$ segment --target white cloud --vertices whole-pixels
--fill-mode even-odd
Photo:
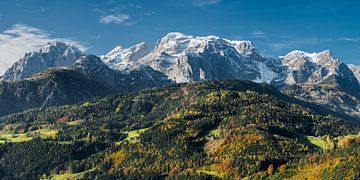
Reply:
[[[116,24],[125,24],[130,18],[130,16],[129,15],[117,13],[118,14],[113,14],[102,16],[101,17],[99,20],[100,23],[105,24],[115,23]]]
[[[338,38],[341,40],[345,41],[358,42],[360,41],[360,37],[344,37],[342,38]]]
[[[0,75],[2,75],[6,70],[8,68],[15,62],[21,58],[26,53],[38,50],[44,46],[49,42],[60,41],[77,46],[77,47],[83,51],[87,49],[83,43],[75,41],[69,38],[55,38],[50,36],[52,35],[43,30],[25,25],[19,24],[15,24],[10,28],[0,33]]]
[[[221,0],[192,0],[193,5],[198,6],[205,6],[217,4],[221,2]]]
[[[262,38],[267,37],[266,33],[265,33],[262,31],[253,31],[250,35],[251,37],[256,38]]]
[[[254,31],[250,34],[253,35],[264,35],[265,33],[261,31]]]
[[[154,11],[148,11],[150,12],[146,12],[142,15],[149,16],[151,16],[157,13]]]

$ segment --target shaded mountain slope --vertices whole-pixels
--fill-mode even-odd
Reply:
[[[163,75],[153,70],[149,70],[144,67],[140,67],[125,74],[126,73],[111,69],[107,66],[96,56],[89,55],[84,56],[77,60],[71,68],[52,68],[31,76],[25,80],[6,82],[0,82],[0,115],[22,111],[27,109],[72,104],[87,100],[97,96],[103,96],[120,92],[126,93],[139,91],[146,88],[163,86],[172,82]]]
[[[49,69],[41,73],[34,75],[26,80],[9,82],[0,82],[0,115],[7,114],[25,110],[30,108],[41,107],[55,106],[67,104],[72,104],[97,96],[102,96],[115,92],[105,86],[103,86],[92,80],[88,79],[80,73],[77,72],[70,69]]]

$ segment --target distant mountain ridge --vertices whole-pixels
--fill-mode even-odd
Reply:
[[[93,56],[80,57],[85,53],[80,52],[76,47],[59,42],[48,45],[37,52],[28,54],[13,65],[0,80],[6,81],[20,80],[50,67],[70,67],[87,78],[93,80],[115,92],[131,92],[150,87],[157,87],[172,83],[180,83],[205,80],[226,80],[231,79],[248,80],[259,83],[265,82],[276,87],[289,95],[311,102],[320,104],[340,113],[355,115],[360,118],[360,86],[359,82],[360,76],[360,68],[353,65],[346,65],[341,61],[334,58],[329,50],[317,53],[309,53],[297,50],[278,58],[270,58],[261,55],[250,41],[235,41],[213,36],[197,37],[177,32],[168,34],[159,40],[153,50],[149,50],[149,46],[144,42],[140,43],[128,48],[118,46],[105,55],[99,57]]]
[[[331,77],[335,77],[349,80],[352,83],[359,84],[353,71],[355,66],[348,66],[339,60],[334,58],[329,50],[317,53],[309,53],[297,50],[291,52],[280,58],[273,58],[265,57],[258,53],[254,45],[249,41],[236,41],[220,38],[215,36],[199,37],[195,37],[176,32],[166,35],[158,41],[153,51],[149,51],[148,47],[144,42],[126,49],[120,46],[117,47],[106,55],[101,56],[105,63],[115,69],[126,71],[139,64],[147,65],[163,73],[176,82],[188,82],[200,80],[235,79],[251,80],[255,82],[265,82],[280,87],[306,83],[315,84],[327,83]]]

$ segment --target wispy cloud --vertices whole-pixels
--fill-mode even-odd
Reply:
[[[341,37],[343,38],[339,38],[339,40],[346,41],[356,42],[360,42],[360,37]]]
[[[25,53],[34,51],[39,49],[44,46],[49,42],[60,41],[77,46],[84,51],[87,49],[87,46],[80,42],[74,40],[70,38],[55,38],[51,36],[51,34],[43,30],[29,26],[21,24],[14,24],[11,28],[7,29],[0,33],[0,75],[4,73],[6,69],[10,67],[14,62],[23,57]]]
[[[135,4],[132,3],[128,4],[120,4],[116,1],[111,1],[111,0],[104,3],[100,8],[100,5],[95,5],[93,10],[100,15],[98,22],[102,24],[117,24],[125,26],[131,26],[137,23],[137,21],[134,21],[126,11],[129,8],[134,8],[138,9],[142,8],[142,6]]]
[[[109,4],[113,4],[117,3],[117,2],[113,0],[109,0],[108,2]]]
[[[151,16],[157,13],[154,11],[148,11],[150,12],[146,12],[142,15],[149,16]]]
[[[196,6],[205,6],[217,4],[221,2],[221,0],[192,0],[192,4]]]
[[[258,31],[254,31],[249,35],[253,38],[262,38],[267,37],[266,33],[262,32],[264,31],[260,31],[256,30]]]
[[[101,17],[99,20],[100,23],[104,24],[108,24],[112,23],[117,24],[125,24],[130,18],[130,16],[126,14],[122,14],[116,13],[118,14],[113,14],[102,16]]]

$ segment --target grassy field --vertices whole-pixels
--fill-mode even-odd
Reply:
[[[57,130],[43,129],[41,129],[34,131],[40,133],[40,137],[43,138],[51,138],[56,136],[57,132]]]
[[[35,137],[29,136],[27,135],[31,133],[38,134],[38,136],[45,139],[46,138],[50,138],[56,136],[57,131],[56,130],[44,129],[38,129],[38,130],[27,133],[20,134],[16,134],[6,133],[0,132],[0,139],[1,137],[0,143],[5,143],[5,138],[7,142],[19,143],[20,142],[29,141],[33,139]]]
[[[148,129],[146,128],[142,129],[140,129],[131,131],[125,132],[128,136],[125,140],[126,142],[126,140],[132,142],[139,140],[137,139],[140,135],[142,133]]]
[[[334,147],[330,144],[324,140],[324,137],[317,137],[305,135],[298,135],[298,137],[299,141],[309,146],[314,146],[319,148],[323,150],[328,150]]]
[[[197,170],[198,175],[199,174],[202,173],[213,176],[221,178],[224,178],[222,177],[224,176],[219,173],[215,171],[211,171],[201,170]]]
[[[62,180],[66,179],[75,180],[82,179],[85,174],[85,173],[90,172],[95,170],[96,169],[91,169],[83,172],[75,173],[66,172],[66,173],[53,175],[49,178],[52,180]]]
[[[1,139],[0,142],[1,143],[5,143],[5,141],[10,142],[16,143],[21,142],[28,141],[33,139],[32,137],[28,137],[27,134],[0,134]],[[5,139],[7,140],[4,140]]]
[[[220,136],[220,130],[218,129],[214,129],[216,130],[211,130],[209,133],[209,135],[213,135],[217,137]]]
[[[322,139],[323,138],[310,136],[305,136],[308,141],[312,144],[322,149],[329,149],[329,145],[328,147],[327,142]]]
[[[71,126],[81,125],[80,124],[84,121],[82,120],[74,120],[76,121],[72,121],[65,123]]]
[[[137,142],[138,141],[138,137],[141,136],[139,135],[148,129],[146,128],[142,129],[141,129],[125,132],[123,133],[126,133],[128,135],[127,138],[126,138],[122,141],[116,143],[118,144],[122,142],[127,141],[131,143]]]

